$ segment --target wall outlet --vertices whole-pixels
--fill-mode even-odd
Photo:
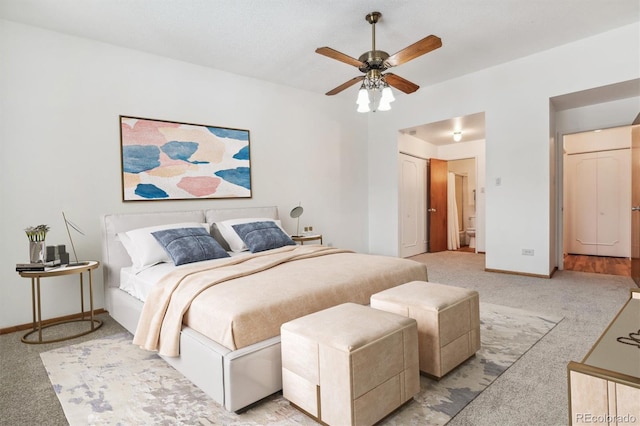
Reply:
[[[522,249],[522,255],[527,256],[534,256],[534,249]]]

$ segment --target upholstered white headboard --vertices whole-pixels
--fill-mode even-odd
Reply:
[[[121,268],[131,265],[131,260],[124,247],[117,236],[118,233],[140,228],[151,226],[188,222],[212,223],[235,218],[266,218],[279,219],[276,206],[258,207],[198,210],[177,212],[109,214],[103,216],[102,227],[102,261],[105,291],[110,287],[119,287],[119,276]]]

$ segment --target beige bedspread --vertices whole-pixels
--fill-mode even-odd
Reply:
[[[308,245],[304,246],[289,246],[240,258],[231,258],[214,266],[198,264],[177,270],[163,278],[149,295],[145,304],[133,342],[148,350],[157,350],[165,356],[179,356],[179,334],[183,323],[233,351],[277,335],[282,323],[313,312],[348,301],[367,305],[371,294],[413,280],[427,280],[426,266],[413,261],[384,256],[366,255],[328,247]]]

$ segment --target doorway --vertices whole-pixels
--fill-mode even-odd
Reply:
[[[468,244],[464,228],[468,227],[469,215],[473,210],[467,206],[469,200],[476,200],[477,210],[477,229],[476,240],[478,247],[472,251],[484,252],[484,197],[486,153],[485,142],[485,120],[484,113],[477,113],[458,117],[399,130],[398,137],[398,252],[401,257],[410,257],[413,249],[422,250],[422,253],[435,250],[433,234],[436,230],[433,216],[442,213],[442,217],[438,219],[441,225],[437,229],[442,231],[443,239],[441,250],[447,250],[446,207],[449,165],[461,160],[469,161],[473,166],[467,171],[451,170],[466,177],[465,204],[460,218],[462,222],[458,229],[462,236],[463,245]],[[431,159],[443,160],[445,166],[441,177],[437,179],[445,184],[439,192],[443,194],[444,204],[439,208],[428,199],[435,191],[428,190],[428,170],[425,171],[424,180],[418,177]],[[412,195],[417,182],[424,184],[419,196]],[[456,130],[461,137],[454,141],[453,136]],[[419,165],[413,163],[417,161],[425,161]],[[429,223],[434,228],[429,232]],[[426,246],[429,240],[432,247]],[[424,232],[419,226],[423,224]],[[426,211],[433,208],[437,211]]]
[[[563,183],[562,203],[563,211],[562,259],[564,269],[591,272],[609,273],[630,276],[631,233],[631,126],[623,126],[609,129],[564,135],[562,139]]]
[[[427,247],[429,252],[436,252],[448,250],[458,250],[476,252],[475,238],[476,202],[476,157],[450,160],[430,159],[428,166],[428,215],[427,225],[428,243]]]

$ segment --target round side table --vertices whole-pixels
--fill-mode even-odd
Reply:
[[[306,242],[316,241],[319,240],[321,245],[322,243],[322,235],[320,234],[316,234],[312,235],[307,235],[291,236],[291,239],[296,242],[301,244],[302,245]]]
[[[92,279],[92,271],[100,266],[100,262],[96,261],[89,261],[77,266],[63,266],[43,271],[20,271],[19,276],[31,279],[33,323],[33,329],[24,335],[21,339],[22,342],[29,344],[40,344],[57,342],[67,340],[85,335],[95,331],[102,326],[102,321],[94,317]],[[42,278],[46,278],[75,274],[79,274],[80,289],[81,309],[80,318],[53,322],[45,325],[42,324],[41,307],[41,296],[40,287]],[[43,340],[42,335],[43,329],[71,322],[90,322],[90,329],[76,334],[55,339]],[[85,313],[84,304],[84,290],[83,273],[88,273],[89,295],[89,311]],[[38,340],[28,340],[29,335],[38,332]]]

